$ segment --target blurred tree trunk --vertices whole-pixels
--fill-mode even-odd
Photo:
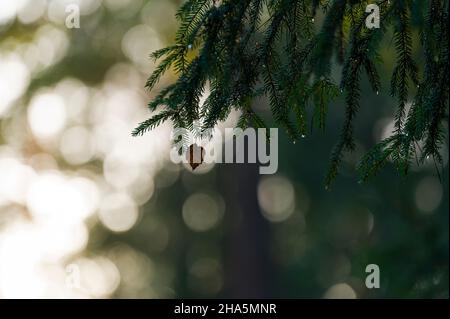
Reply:
[[[223,193],[226,201],[226,224],[225,245],[226,249],[225,256],[225,285],[224,294],[226,298],[265,298],[270,297],[271,260],[269,252],[270,248],[270,231],[268,222],[261,214],[257,198],[257,188],[259,177],[258,164],[226,164],[220,172],[224,187]]]

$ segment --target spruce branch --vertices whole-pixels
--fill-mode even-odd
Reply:
[[[341,94],[345,101],[345,117],[341,133],[331,156],[331,163],[325,182],[328,187],[337,177],[344,153],[355,149],[354,124],[361,105],[362,79],[366,77],[373,91],[379,94],[382,90],[378,65],[383,62],[379,53],[393,32],[395,60],[390,79],[390,92],[397,102],[395,113],[395,128],[391,136],[375,145],[362,159],[357,168],[362,181],[368,180],[390,161],[394,162],[401,173],[406,174],[411,163],[416,157],[420,163],[431,157],[438,163],[442,163],[441,149],[448,132],[447,120],[449,91],[448,86],[448,0],[377,0],[381,13],[381,29],[368,29],[365,25],[366,15],[365,8],[371,1],[339,0],[187,0],[176,13],[179,25],[174,44],[153,53],[151,57],[160,62],[147,81],[147,88],[153,90],[164,74],[172,70],[178,75],[177,80],[160,91],[149,104],[150,112],[162,108],[160,113],[142,123],[133,131],[133,135],[140,135],[170,119],[176,127],[193,128],[194,122],[201,122],[203,131],[213,127],[227,118],[233,108],[241,112],[238,126],[243,127],[266,127],[264,121],[250,108],[255,97],[265,97],[269,100],[271,114],[276,125],[283,128],[294,142],[315,126],[324,131],[329,104]],[[338,64],[342,66],[339,85],[331,72]],[[417,49],[413,40],[415,34],[421,35]],[[320,24],[316,19],[317,12],[322,12],[323,18]],[[203,97],[207,100],[200,106]]]

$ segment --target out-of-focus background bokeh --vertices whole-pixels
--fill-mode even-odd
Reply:
[[[386,77],[383,91],[378,95],[365,91],[362,110],[357,122],[358,151],[346,157],[341,176],[330,191],[324,190],[323,177],[327,168],[329,155],[342,122],[343,104],[339,101],[331,106],[326,133],[314,132],[295,146],[281,134],[278,174],[270,176],[259,176],[255,165],[216,165],[200,168],[195,174],[185,167],[172,164],[169,159],[171,127],[168,123],[140,138],[132,138],[130,133],[135,125],[149,116],[146,104],[156,92],[146,92],[143,84],[155,65],[148,57],[151,52],[172,43],[177,27],[175,13],[182,0],[0,0],[0,298],[116,298],[275,297],[304,298],[448,297],[448,142],[442,151],[445,163],[440,180],[432,160],[422,167],[414,167],[409,176],[402,179],[390,165],[368,184],[359,184],[354,170],[355,164],[365,150],[392,132],[395,101],[388,97],[387,81],[395,58],[392,46],[388,41],[382,54],[386,63],[379,68]],[[365,266],[373,263],[381,268],[381,288],[370,290],[365,287]],[[65,24],[69,4],[79,4],[81,11],[81,29],[68,29]],[[268,114],[266,101],[260,100],[256,106],[261,114]],[[175,79],[175,74],[167,74],[156,91]]]

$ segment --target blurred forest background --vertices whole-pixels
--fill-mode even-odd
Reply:
[[[132,128],[149,116],[146,105],[156,92],[145,92],[145,80],[156,66],[148,57],[150,53],[172,43],[178,25],[174,16],[182,0],[0,0],[0,298],[194,298],[198,297],[351,298],[448,298],[449,209],[448,194],[448,141],[442,151],[445,163],[440,178],[432,161],[415,169],[404,179],[390,165],[368,183],[358,184],[354,166],[364,151],[392,132],[395,101],[389,97],[386,81],[391,73],[394,54],[392,42],[386,42],[382,55],[387,63],[378,67],[385,76],[383,89],[378,96],[366,88],[357,124],[358,151],[347,156],[341,175],[329,191],[325,190],[323,180],[330,154],[343,120],[343,102],[339,100],[331,106],[326,133],[314,132],[295,146],[281,133],[278,174],[270,176],[259,176],[256,165],[231,164],[203,166],[193,173],[186,167],[172,164],[169,159],[171,126],[167,124],[140,138],[131,138]],[[365,288],[366,264],[378,264],[381,271],[381,289]],[[81,9],[81,29],[67,29],[65,7],[77,3]],[[267,101],[255,101],[256,109],[268,118]],[[159,90],[176,78],[172,73],[161,80]],[[231,126],[237,120],[235,114],[223,126]]]

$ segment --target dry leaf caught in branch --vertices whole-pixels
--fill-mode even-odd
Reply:
[[[193,144],[189,146],[186,156],[189,163],[192,168],[192,170],[194,170],[203,163],[204,160],[205,150],[203,147],[196,144]]]

